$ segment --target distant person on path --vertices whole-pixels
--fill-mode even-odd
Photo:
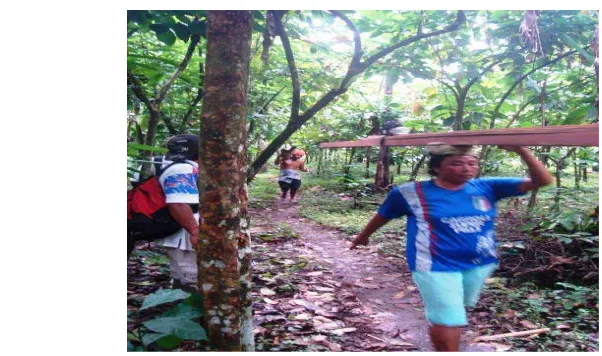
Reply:
[[[280,172],[278,182],[281,189],[281,199],[286,199],[287,192],[290,192],[290,202],[292,203],[301,185],[301,177],[298,170],[305,172],[309,171],[305,166],[305,152],[293,146],[287,150],[283,148],[274,163],[280,166]]]
[[[430,324],[430,336],[436,351],[459,351],[461,327],[468,324],[465,306],[474,306],[485,281],[498,266],[495,235],[496,202],[504,198],[521,195],[551,183],[553,178],[542,163],[538,161],[528,148],[520,146],[500,146],[500,148],[517,153],[529,168],[529,178],[475,178],[479,170],[479,152],[472,146],[455,146],[435,144],[426,147],[430,155],[429,172],[433,177],[431,181],[411,182],[397,186],[388,195],[374,216],[352,243],[350,249],[354,249],[359,245],[367,245],[372,234],[392,219],[407,215],[407,259],[414,281],[417,285],[425,305],[426,318]]]

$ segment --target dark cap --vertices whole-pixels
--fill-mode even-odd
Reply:
[[[168,151],[167,158],[175,158],[180,157],[191,160],[196,160],[199,156],[199,145],[200,141],[199,136],[191,134],[182,134],[174,136],[167,141],[167,147]]]

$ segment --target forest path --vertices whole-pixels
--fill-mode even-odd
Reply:
[[[424,317],[419,294],[412,281],[410,272],[402,259],[392,257],[386,258],[379,257],[371,247],[349,250],[348,237],[342,232],[328,228],[298,216],[297,205],[279,201],[270,216],[274,223],[287,223],[300,237],[299,242],[301,246],[299,254],[330,266],[334,278],[342,283],[342,287],[357,296],[361,304],[364,314],[373,320],[373,324],[380,333],[371,335],[383,340],[388,344],[394,344],[398,341],[410,342],[418,351],[428,351],[433,350],[428,337],[428,325]]]
[[[336,229],[323,226],[299,216],[297,204],[278,199],[273,207],[264,209],[251,209],[251,215],[257,223],[252,225],[272,224],[278,227],[289,228],[297,234],[292,251],[299,257],[305,258],[322,267],[337,284],[336,295],[353,295],[360,306],[361,311],[355,311],[365,323],[352,334],[346,334],[345,340],[352,336],[357,347],[359,339],[380,343],[382,350],[401,349],[420,351],[433,351],[419,293],[412,280],[410,272],[405,261],[400,258],[379,256],[373,247],[361,247],[355,250],[349,250],[351,237]],[[482,344],[471,344],[466,342],[475,335],[466,335],[461,346],[461,351],[494,351]],[[315,283],[309,282],[310,286]]]

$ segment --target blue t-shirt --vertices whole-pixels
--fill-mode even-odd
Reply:
[[[496,216],[496,201],[507,197],[524,195],[518,191],[519,184],[525,180],[521,178],[481,178],[468,181],[460,190],[448,190],[435,185],[433,181],[412,182],[395,187],[378,209],[378,214],[387,219],[399,218],[403,215],[408,215],[407,230],[407,259],[411,271],[457,271],[491,263],[497,262],[494,220]]]

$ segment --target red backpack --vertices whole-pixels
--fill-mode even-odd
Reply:
[[[164,193],[159,180],[160,175],[174,164],[185,163],[184,161],[177,161],[158,171],[156,175],[151,176],[137,185],[132,189],[127,192],[127,223],[128,245],[128,254],[133,250],[135,242],[144,240],[150,241],[166,237],[178,231],[181,227],[173,218],[168,211]],[[198,211],[198,204],[195,209]]]

